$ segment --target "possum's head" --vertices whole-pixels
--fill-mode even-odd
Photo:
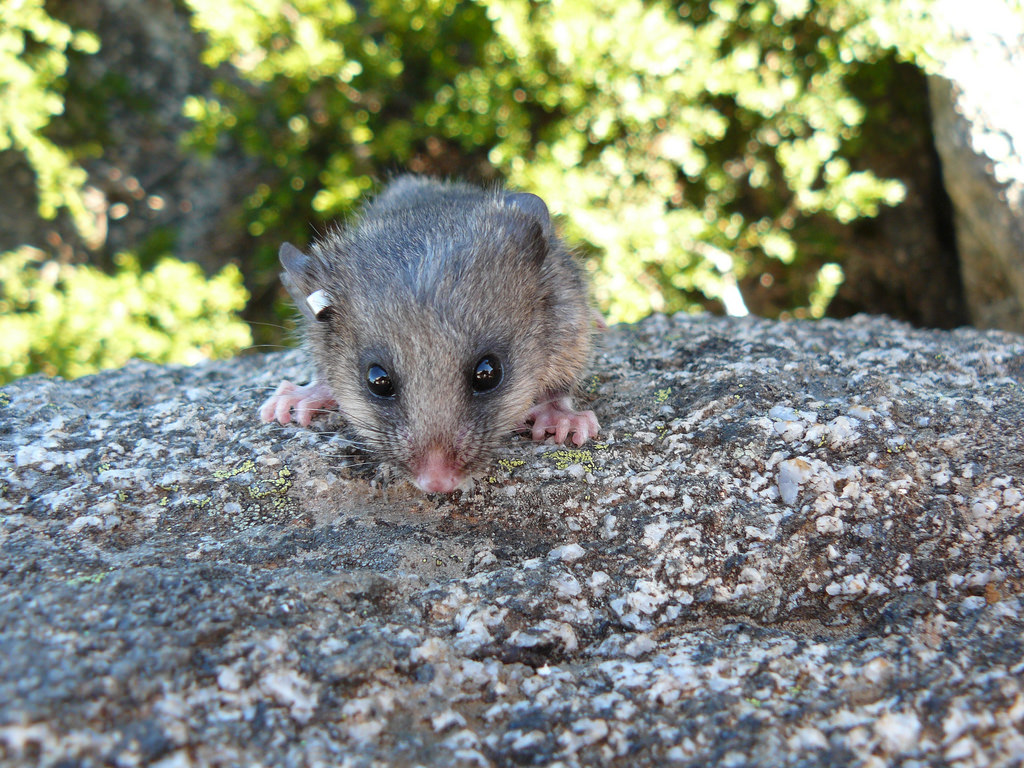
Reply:
[[[426,492],[451,492],[489,461],[495,449],[522,421],[544,386],[537,368],[542,365],[548,300],[543,294],[541,273],[549,249],[547,212],[539,198],[507,195],[503,204],[434,214],[429,227],[415,211],[363,221],[351,231],[332,235],[306,255],[287,244],[280,249],[286,283],[307,318],[307,338],[320,373],[350,425],[380,457],[403,468],[418,487]]]

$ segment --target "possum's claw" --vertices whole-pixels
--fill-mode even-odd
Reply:
[[[556,444],[564,443],[569,434],[573,435],[573,443],[577,446],[581,446],[589,439],[597,435],[600,427],[593,411],[577,411],[573,408],[569,396],[564,396],[551,399],[533,406],[525,417],[526,428],[534,441],[543,441],[549,433],[554,435]]]
[[[285,380],[268,400],[260,408],[260,417],[265,422],[277,421],[284,425],[292,421],[293,413],[295,422],[303,426],[308,426],[315,412],[324,409],[337,408],[338,404],[324,383],[315,382],[301,386]]]

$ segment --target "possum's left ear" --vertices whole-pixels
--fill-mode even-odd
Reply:
[[[507,203],[526,214],[540,225],[543,235],[546,239],[552,236],[552,225],[549,211],[544,201],[536,195],[529,193],[508,193],[505,198]]]
[[[301,312],[310,320],[325,321],[335,309],[331,297],[326,290],[317,285],[316,276],[313,266],[313,257],[304,253],[289,243],[283,243],[279,251],[279,259],[285,271],[280,277]]]

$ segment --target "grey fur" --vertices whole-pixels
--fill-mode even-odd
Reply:
[[[403,175],[391,183],[347,228],[333,231],[304,254],[287,244],[281,248],[282,276],[305,319],[305,335],[321,381],[326,384],[353,428],[383,457],[407,468],[429,447],[440,447],[471,469],[480,465],[509,432],[520,425],[533,404],[551,397],[573,394],[590,355],[593,326],[583,273],[552,228],[546,205],[537,196]],[[499,355],[504,371],[504,382],[493,392],[474,394],[468,376],[485,354]],[[367,366],[378,363],[391,375],[398,392],[392,401],[374,397],[366,386]],[[319,289],[329,295],[332,305],[315,319],[305,299]]]

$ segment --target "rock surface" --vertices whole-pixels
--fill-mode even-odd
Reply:
[[[513,438],[475,489],[448,497],[423,497],[402,480],[387,480],[335,430],[336,415],[313,422],[319,431],[259,424],[254,411],[266,392],[284,376],[301,378],[305,363],[297,351],[179,369],[140,364],[67,383],[34,377],[7,386],[0,396],[0,763],[5,765],[634,766],[1019,765],[1024,749],[1024,339],[1005,333],[917,331],[881,318],[791,324],[680,315],[607,332],[589,391],[604,430],[600,443],[575,452]]]
[[[958,0],[940,0],[934,15],[948,25],[956,42],[943,63],[940,75],[929,79],[936,147],[941,157],[946,186],[954,206],[956,235],[963,284],[971,320],[975,326],[1024,332],[1024,125],[1024,100],[1018,95],[1024,77],[1024,10],[1002,0],[981,0],[967,4]]]

